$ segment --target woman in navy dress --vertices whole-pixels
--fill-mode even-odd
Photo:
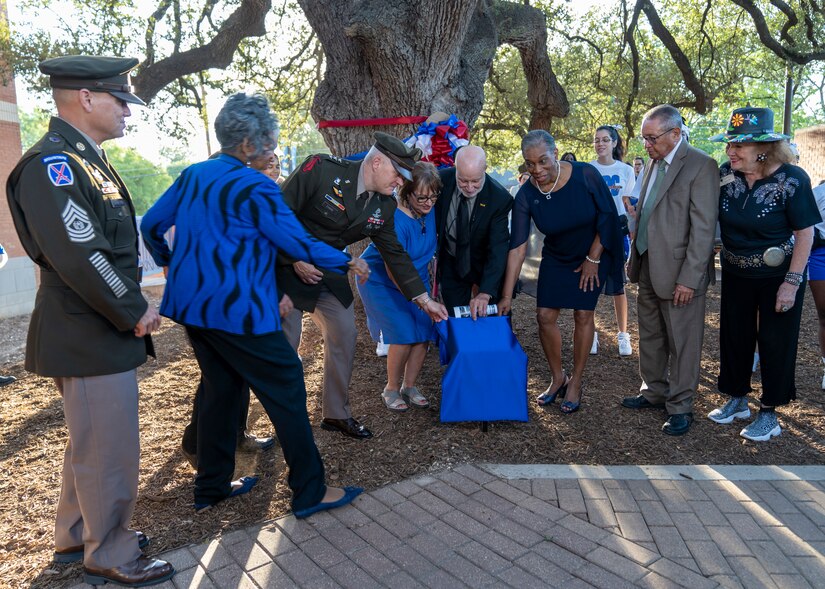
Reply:
[[[540,406],[552,404],[557,397],[566,397],[560,408],[563,413],[573,413],[579,409],[582,390],[582,378],[594,336],[594,309],[607,276],[621,284],[623,254],[617,209],[600,173],[589,164],[559,161],[554,139],[547,131],[533,130],[522,139],[522,155],[531,178],[517,193],[513,209],[510,248],[503,290],[504,294],[512,292],[524,261],[531,219],[545,236],[537,290],[537,318],[540,338],[552,375],[552,384],[536,399]],[[573,372],[568,376],[563,372],[561,354],[561,335],[557,322],[561,309],[574,309],[573,351]],[[511,296],[504,296],[499,304],[500,315],[511,310]]]
[[[414,303],[407,300],[397,287],[377,249],[371,243],[361,256],[372,269],[371,279],[366,283],[357,285],[366,310],[368,329],[376,342],[382,333],[384,343],[389,344],[387,359],[387,383],[382,393],[384,403],[390,411],[403,412],[410,407],[427,408],[430,404],[415,385],[426,355],[428,342],[432,339],[432,320]],[[428,291],[429,287],[429,264],[435,254],[436,242],[435,219],[433,209],[441,188],[440,176],[434,165],[427,162],[417,162],[413,169],[412,180],[401,187],[394,219],[399,241],[409,255]]]

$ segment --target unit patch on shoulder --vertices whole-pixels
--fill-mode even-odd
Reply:
[[[66,160],[61,162],[47,164],[47,170],[48,176],[53,185],[60,187],[73,185],[74,182],[73,173]]]
[[[70,241],[77,243],[84,243],[94,239],[94,229],[91,221],[86,211],[76,204],[72,199],[69,199],[61,215]]]

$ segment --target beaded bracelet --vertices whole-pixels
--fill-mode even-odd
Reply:
[[[792,285],[797,287],[801,285],[803,280],[803,274],[795,272],[787,272],[785,276],[784,281],[785,282]]]
[[[600,259],[594,259],[592,258],[588,255],[586,255],[586,260],[594,264],[600,264]]]

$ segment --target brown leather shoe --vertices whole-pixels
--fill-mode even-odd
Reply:
[[[60,564],[65,564],[83,561],[84,551],[84,545],[78,545],[62,549],[56,549],[54,553],[53,562]],[[141,550],[143,550],[150,544],[150,540],[143,532],[136,532],[138,539],[138,545]]]
[[[143,587],[158,584],[171,578],[175,573],[173,566],[165,561],[140,556],[137,560],[122,566],[103,570],[98,570],[84,567],[84,581],[92,585],[102,585],[109,582],[126,587]]]

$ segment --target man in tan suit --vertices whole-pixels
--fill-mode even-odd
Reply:
[[[643,380],[639,395],[623,399],[622,406],[633,409],[666,408],[670,416],[661,429],[668,435],[684,435],[693,421],[692,402],[698,383],[704,330],[705,292],[709,282],[718,209],[719,179],[717,163],[706,154],[688,145],[681,132],[681,117],[678,110],[669,105],[659,105],[646,113],[642,126],[644,145],[651,159],[646,169],[637,210],[638,231],[632,244],[628,272],[630,281],[638,284],[638,305],[640,373]]]

